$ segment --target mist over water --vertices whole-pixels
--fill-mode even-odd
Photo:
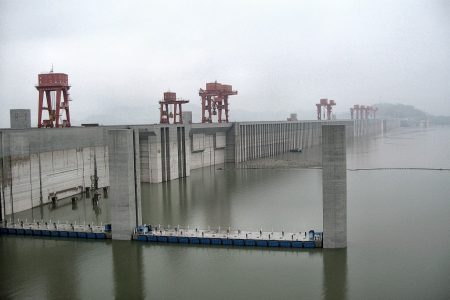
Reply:
[[[65,298],[69,294],[76,298],[108,299],[112,298],[187,299],[284,299],[288,298],[321,299],[448,299],[450,295],[450,171],[386,169],[382,170],[348,171],[348,248],[344,250],[307,250],[297,251],[185,246],[113,241],[104,242],[5,237],[0,237],[0,298]],[[264,229],[305,231],[311,229],[322,229],[321,169],[267,168],[249,169],[227,165],[193,170],[190,177],[161,184],[142,184],[143,218],[146,223],[206,227],[228,227],[257,230]],[[349,169],[374,168],[450,168],[450,127],[420,129],[400,129],[375,138],[358,140],[347,147],[347,165]],[[100,213],[93,211],[90,199],[78,201],[78,210],[67,204],[53,210],[43,207],[44,217],[105,222],[109,219],[106,207],[107,198],[102,200]],[[302,153],[289,153],[276,158],[280,160],[302,160]],[[21,213],[23,217],[32,215],[29,211]]]

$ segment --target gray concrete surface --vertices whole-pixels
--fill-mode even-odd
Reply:
[[[13,129],[26,129],[31,128],[31,110],[29,109],[11,109],[10,112],[10,128]]]
[[[96,164],[99,180],[99,187],[109,186],[109,165],[108,147],[104,143],[103,129],[87,130],[80,128],[64,129],[40,129],[18,130],[2,130],[1,135],[1,161],[0,184],[4,213],[8,215],[50,202],[52,197],[59,199],[82,193],[86,187],[91,187],[91,177],[94,173]],[[94,165],[94,156],[96,161]]]
[[[140,201],[140,197],[137,197],[137,186],[138,184],[136,174],[140,173],[135,167],[135,145],[134,130],[125,129],[109,130],[109,149],[110,181],[110,195],[109,199],[110,203],[112,232],[112,238],[118,240],[130,240],[134,229],[142,219],[142,214]]]
[[[346,132],[345,125],[322,125],[322,169],[323,209],[323,244],[324,248],[347,248],[347,190],[346,167]]]

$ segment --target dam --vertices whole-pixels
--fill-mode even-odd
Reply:
[[[132,201],[139,207],[141,194],[139,182],[148,183],[158,183],[189,176],[191,170],[226,163],[239,163],[284,153],[297,148],[307,149],[322,144],[322,125],[344,125],[346,140],[380,134],[399,126],[398,120],[374,120],[260,122],[243,122],[212,124],[170,124],[119,126],[80,127],[44,129],[4,129],[0,130],[1,186],[1,219],[14,218],[15,213],[85,192],[92,188],[92,177],[98,177],[98,187],[107,189],[118,187],[111,195],[132,195]],[[117,166],[111,166],[111,161],[124,161],[120,158],[111,159],[112,132],[122,131],[126,137],[127,153],[123,158],[133,165],[132,170]],[[121,172],[123,177],[131,181],[125,182],[121,180],[112,185],[111,172],[114,168]],[[142,223],[139,214],[136,214],[136,222],[130,222],[130,229]],[[131,215],[132,209],[124,215]],[[114,208],[114,198],[110,203]]]

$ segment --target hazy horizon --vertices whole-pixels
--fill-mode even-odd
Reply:
[[[53,64],[55,72],[68,73],[71,86],[71,116],[74,126],[86,121],[113,125],[126,119],[128,124],[155,123],[159,120],[158,103],[164,91],[170,90],[191,101],[184,109],[193,111],[194,122],[199,122],[200,104],[198,89],[213,81],[231,84],[240,94],[231,98],[230,120],[286,119],[289,113],[297,112],[302,120],[314,118],[315,103],[321,98],[336,99],[336,113],[345,114],[353,104],[398,103],[411,105],[433,115],[450,115],[450,2],[442,0],[428,1],[268,1],[197,1],[193,3],[180,1],[43,1],[35,2],[0,0],[0,102],[3,108],[0,112],[0,128],[9,127],[9,108],[29,108],[32,114],[32,126],[36,126],[38,93],[35,88],[38,73],[48,72]]]

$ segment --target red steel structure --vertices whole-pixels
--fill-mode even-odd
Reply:
[[[378,109],[377,107],[371,106],[366,106],[365,114],[365,118],[367,119],[371,118],[375,119],[376,117],[376,112]]]
[[[350,110],[351,115],[351,119],[368,119],[372,118],[375,119],[378,108],[373,106],[359,105],[354,105]]]
[[[350,107],[351,118],[352,120],[355,119],[359,119],[360,113],[360,106],[358,105],[354,105],[351,109]]]
[[[68,75],[63,73],[53,73],[52,71],[49,73],[38,74],[38,84],[36,88],[39,92],[38,115],[38,128],[53,128],[70,127],[71,125],[70,121],[69,102],[69,92],[70,86],[68,83]],[[48,119],[43,119],[43,111],[48,111]],[[44,94],[46,99],[46,107],[44,103]],[[64,112],[66,119],[62,119]]]
[[[211,83],[206,83],[206,90],[200,89],[198,94],[201,96],[202,106],[202,123],[213,123],[213,115],[217,115],[217,122],[220,123],[225,122],[229,123],[229,108],[228,97],[232,95],[237,95],[238,91],[233,91],[231,85],[221,84],[217,82]]]
[[[316,103],[317,113],[317,120],[321,120],[326,118],[326,120],[331,120],[332,116],[332,109],[336,104],[335,100],[329,100],[325,98],[319,100],[321,101],[317,104]]]
[[[185,104],[189,102],[189,100],[179,99],[176,98],[176,93],[172,92],[165,92],[163,100],[159,101],[160,105],[160,124],[183,124],[182,115],[182,104]]]
[[[376,119],[376,113],[378,110],[378,108],[373,106],[371,108],[371,112],[373,119]]]
[[[364,105],[360,105],[360,119],[366,119],[366,106]]]

